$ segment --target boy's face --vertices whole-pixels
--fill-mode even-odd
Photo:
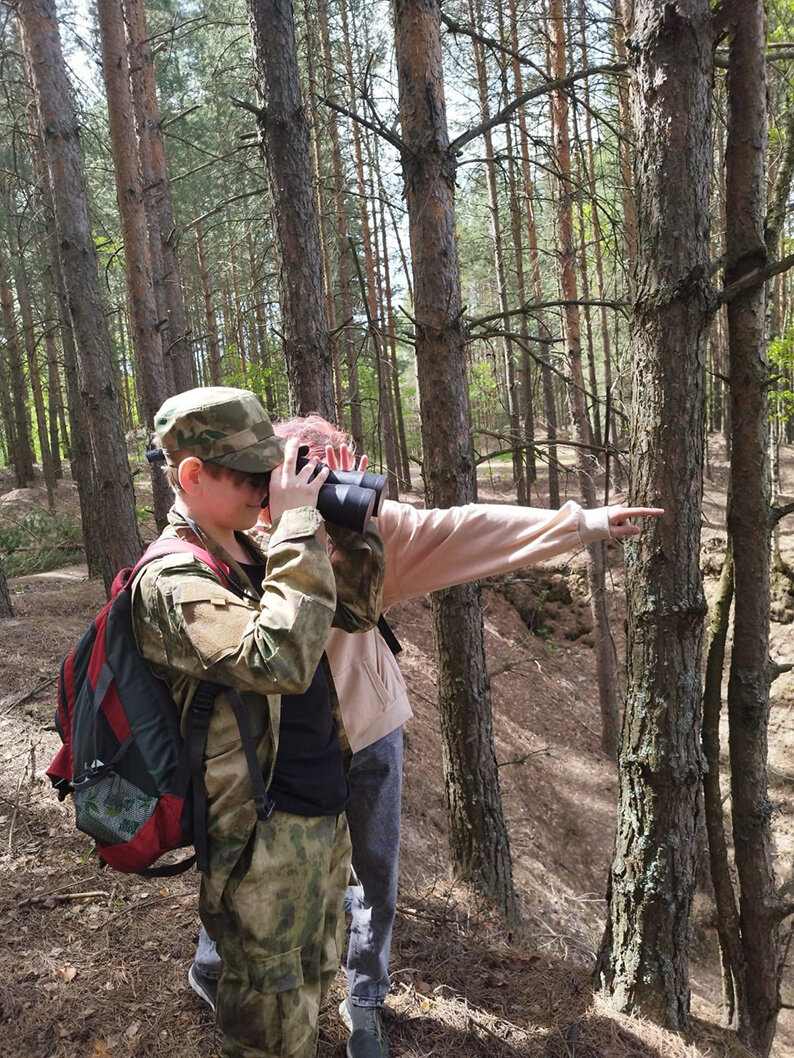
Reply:
[[[197,521],[225,531],[246,531],[254,526],[261,511],[263,501],[268,500],[268,475],[251,475],[238,472],[230,474],[210,474],[200,459],[186,459],[180,467],[180,479],[183,485],[184,495],[192,513]]]

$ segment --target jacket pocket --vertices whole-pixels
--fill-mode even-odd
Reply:
[[[373,658],[362,658],[360,667],[356,676],[361,683],[360,692],[370,698],[377,706],[378,715],[387,709],[405,688],[396,662],[391,654],[385,650],[380,652]]]

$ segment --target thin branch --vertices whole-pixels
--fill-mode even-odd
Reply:
[[[794,502],[780,507],[772,507],[771,512],[773,525],[775,525],[786,516],[794,512]]]
[[[21,696],[11,701],[1,716],[6,716],[12,709],[37,696],[40,692],[58,680],[58,674],[49,677]]]
[[[337,113],[357,122],[388,141],[401,153],[409,153],[406,145],[400,137],[384,126],[370,121],[365,118],[325,97],[318,95],[317,100]]]
[[[619,311],[623,311],[629,307],[629,303],[625,301],[615,301],[596,299],[582,299],[570,300],[561,299],[541,302],[528,302],[518,308],[505,313],[495,313],[485,316],[470,318],[467,322],[469,327],[481,326],[496,320],[503,319],[508,316],[528,314],[548,308],[563,307],[574,305],[581,307],[604,307]]]
[[[195,111],[202,108],[203,104],[198,103],[191,106],[185,110],[167,119],[161,120],[160,125],[160,129],[162,130],[183,119]]]
[[[493,50],[498,51],[515,59],[520,63],[533,69],[540,74],[545,76],[544,70],[535,63],[518,52],[511,49],[496,39],[480,32],[471,25],[460,23],[442,11],[440,17],[442,22],[453,35],[464,35],[485,45]]]
[[[544,749],[533,751],[526,754],[518,759],[500,762],[497,762],[497,767],[499,768],[512,765],[523,764],[532,757],[538,755],[549,755],[549,747],[545,747]]]
[[[188,222],[185,226],[185,230],[189,229],[198,225],[207,219],[225,210],[226,206],[231,203],[265,193],[265,188],[259,188],[229,198],[204,214]]]
[[[552,79],[522,94],[492,117],[480,123],[459,136],[451,142],[448,149],[451,155],[459,152],[467,143],[500,124],[506,122],[515,111],[531,100],[555,91],[569,87],[578,81],[602,73],[623,73],[626,68],[625,64],[613,63],[585,69],[566,76],[562,78]]]
[[[265,114],[265,109],[249,102],[249,101],[232,96],[229,96],[230,100],[235,107],[245,110],[251,113],[256,117],[257,121],[261,121]]]

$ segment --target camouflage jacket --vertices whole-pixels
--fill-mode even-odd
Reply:
[[[383,544],[372,522],[365,535],[331,525],[326,539],[323,519],[313,507],[287,510],[269,535],[250,542],[267,566],[261,601],[239,564],[207,536],[197,539],[185,518],[173,508],[161,538],[176,537],[196,542],[228,566],[236,583],[248,593],[244,598],[227,588],[206,565],[190,554],[179,553],[152,561],[141,573],[133,589],[133,623],[139,650],[168,685],[183,716],[202,678],[238,689],[249,709],[251,727],[265,779],[269,784],[277,751],[281,693],[302,693],[311,681],[332,625],[350,632],[369,629],[380,614],[384,564]],[[214,706],[205,752],[210,874],[205,880],[206,896],[214,905],[256,821],[250,780],[235,717],[225,695],[220,694]],[[344,752],[350,753],[327,664],[332,705]]]

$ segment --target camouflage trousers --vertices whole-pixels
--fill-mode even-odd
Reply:
[[[222,962],[217,1001],[218,1024],[224,1034],[223,1058],[315,1058],[320,1003],[340,963],[344,928],[343,900],[350,873],[350,842],[345,817],[304,817],[276,811],[269,820],[260,823],[228,880],[217,911],[211,914],[202,895],[200,910],[203,923],[217,945]]]

